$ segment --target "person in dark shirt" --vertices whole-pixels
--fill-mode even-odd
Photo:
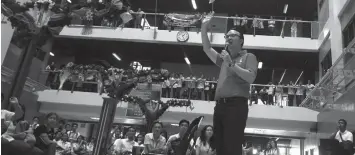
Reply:
[[[217,83],[214,77],[213,80],[209,83],[210,85],[209,87],[210,89],[209,97],[210,95],[210,101],[213,101],[215,96],[216,89]]]
[[[47,114],[45,123],[37,127],[34,131],[34,135],[36,138],[36,142],[35,146],[39,148],[47,154],[50,155],[54,155],[56,150],[56,142],[52,140],[56,137],[55,136],[54,129],[57,123],[58,115],[55,113],[51,113]]]

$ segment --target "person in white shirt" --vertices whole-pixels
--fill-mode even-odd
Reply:
[[[67,154],[71,152],[71,143],[67,140],[69,140],[69,138],[67,133],[62,133],[61,138],[60,140],[56,142],[57,144],[56,151],[56,155],[58,155]]]
[[[138,143],[134,141],[135,139],[135,135],[136,131],[135,128],[131,127],[129,127],[127,132],[126,134],[127,138],[125,139],[117,139],[114,144],[114,148],[116,155],[125,155],[131,153],[132,153],[133,148],[134,146],[138,146]]]
[[[69,140],[72,141],[76,141],[80,135],[80,134],[81,133],[77,132],[78,124],[77,123],[73,123],[71,129],[72,130],[67,132],[69,133],[67,133],[69,136]]]
[[[352,147],[353,147],[353,134],[349,131],[346,129],[347,125],[347,121],[343,119],[340,119],[338,122],[338,131],[337,131],[331,135],[330,139],[334,139],[338,141],[340,142],[338,143],[344,143],[342,144],[348,145]],[[343,152],[340,154],[345,155],[351,155],[351,150],[348,149],[350,148],[344,148]]]
[[[310,79],[309,81],[308,79],[308,84],[306,86],[306,96],[310,95],[310,94],[312,90],[315,86],[312,84],[311,83]]]
[[[156,121],[152,123],[152,133],[149,133],[145,135],[144,141],[144,145],[145,147],[143,152],[146,154],[152,153],[153,154],[162,154],[166,153],[167,148],[166,147],[166,139],[162,136],[160,134],[163,127],[163,124],[160,122]]]

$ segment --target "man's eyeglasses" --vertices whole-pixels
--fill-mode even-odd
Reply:
[[[230,35],[225,35],[224,38],[227,39],[231,37],[233,38],[238,36],[239,37],[241,36],[237,34],[228,34]]]

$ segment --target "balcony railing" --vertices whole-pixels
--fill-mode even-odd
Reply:
[[[230,29],[237,26],[245,28],[245,34],[254,35],[281,36],[279,37],[299,37],[317,39],[319,34],[318,29],[319,29],[319,25],[317,21],[288,20],[284,19],[279,19],[282,17],[276,17],[272,19],[268,19],[259,17],[246,17],[248,16],[240,17],[214,16],[214,18],[211,22],[211,33],[226,33],[228,29]],[[125,24],[120,24],[121,20],[113,21],[109,22],[104,19],[98,19],[94,20],[93,28],[122,28],[126,27],[133,28],[149,29],[170,30],[182,30],[194,32],[199,32],[200,30],[198,25],[182,27],[178,26],[172,26],[171,24],[167,24],[166,18],[167,14],[163,13],[140,13],[132,13],[132,20]],[[77,27],[80,26],[84,27],[81,18],[76,18],[71,21],[71,26]],[[199,16],[202,14],[196,14]],[[183,19],[178,20],[182,21]]]
[[[313,109],[320,110],[329,110],[329,109],[345,111],[355,111],[355,102],[349,103],[337,103],[337,100],[343,96],[349,92],[354,87],[355,83],[355,77],[354,79],[355,71],[355,48],[350,48],[344,49],[341,55],[334,64],[327,72],[313,90],[306,98],[302,103],[301,106],[306,107]]]
[[[304,85],[300,86],[296,85],[272,85],[252,84],[250,88],[250,96],[249,101],[250,105],[255,104],[273,105],[282,107],[285,106],[299,106],[303,100],[306,96],[314,87],[314,85]],[[167,98],[186,99],[195,100],[214,101],[215,91],[217,85],[217,81],[207,81],[203,79],[198,79],[194,80],[184,79],[180,88],[178,85],[170,86],[166,86],[168,83],[160,82],[157,84],[162,85],[161,96],[163,98]],[[66,81],[63,86],[62,90],[70,91],[73,93],[74,91],[87,92],[91,92],[98,93],[98,88],[96,80],[92,79],[93,80],[87,81],[78,82]],[[59,85],[59,81],[58,77],[59,72],[50,72],[49,78],[46,84],[53,89],[58,89]]]

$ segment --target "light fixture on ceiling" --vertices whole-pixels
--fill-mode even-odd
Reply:
[[[100,120],[100,118],[98,117],[90,117],[90,119],[95,120]]]
[[[186,63],[189,65],[191,64],[188,58],[186,57],[184,58]]]
[[[121,59],[116,53],[112,53],[113,56],[119,61],[121,61]]]
[[[195,10],[197,9],[196,0],[191,0],[192,5]]]
[[[71,0],[67,0],[68,3],[72,3]]]
[[[262,61],[261,63],[260,61],[258,64],[258,69],[261,69],[263,65]]]
[[[288,9],[288,4],[285,4],[283,11],[284,14],[286,14]]]
[[[49,52],[50,56],[55,56],[54,53],[50,52],[50,54]]]
[[[179,126],[179,124],[173,123],[175,124],[170,124],[173,126]]]

